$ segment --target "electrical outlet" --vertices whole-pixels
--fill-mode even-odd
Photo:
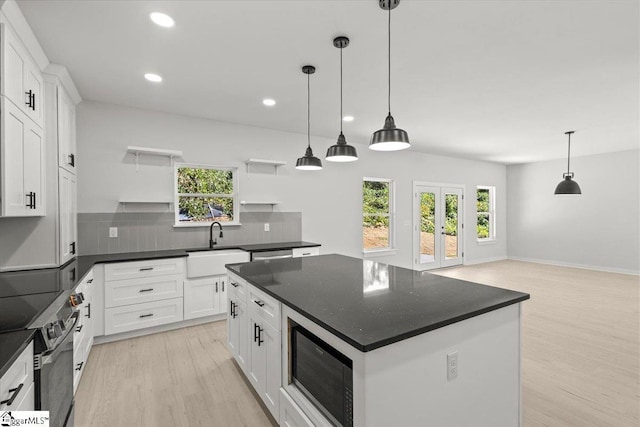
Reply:
[[[118,228],[116,227],[109,227],[109,237],[112,238],[117,238],[118,236]]]
[[[268,223],[264,223],[264,230],[265,232],[269,232],[270,230],[270,224]]]
[[[447,354],[447,377],[448,381],[452,381],[453,379],[457,378],[458,374],[458,352],[456,351],[451,353]]]

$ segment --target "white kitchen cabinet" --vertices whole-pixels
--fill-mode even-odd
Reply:
[[[293,258],[302,257],[312,256],[316,256],[320,254],[320,248],[318,247],[307,247],[305,248],[295,248],[292,250],[292,254]]]
[[[130,279],[170,275],[175,274],[183,274],[184,270],[184,258],[168,258],[126,262],[105,264],[105,282],[116,280]]]
[[[247,364],[248,360],[249,338],[248,332],[249,330],[248,319],[246,307],[246,303],[233,293],[229,293],[228,330],[228,343],[230,351],[243,371],[246,373],[248,368]]]
[[[109,308],[122,306],[176,298],[181,298],[183,295],[183,283],[184,279],[182,275],[167,275],[165,276],[157,276],[111,281],[105,282],[105,308]]]
[[[43,93],[44,87],[42,75],[39,69],[32,59],[26,48],[21,43],[8,24],[0,24],[2,40],[2,66],[1,93],[38,126],[42,129],[43,125]]]
[[[75,393],[85,368],[94,339],[93,328],[94,328],[93,321],[94,312],[92,312],[92,307],[94,291],[93,286],[94,280],[92,271],[90,271],[83,279],[76,289],[76,293],[82,293],[84,300],[79,307],[79,318],[74,335],[73,347],[74,347],[73,361],[74,367],[74,393]]]
[[[280,426],[285,427],[314,427],[313,423],[304,413],[288,394],[282,388],[280,391]]]
[[[42,129],[38,126],[9,100],[2,95],[0,111],[0,178],[1,192],[0,197],[2,201],[1,212],[2,216],[45,216],[44,172],[45,168],[44,146]]]
[[[105,309],[105,335],[120,333],[156,326],[178,322],[183,320],[183,298],[175,298],[167,300],[155,301],[146,303],[129,305]]]
[[[0,412],[9,411],[33,411],[35,407],[34,388],[34,360],[33,341],[27,347],[13,363],[0,379]]]
[[[276,420],[279,418],[279,391],[281,384],[281,342],[280,331],[265,321],[259,313],[259,309],[250,305],[248,309],[249,319],[249,332],[250,336],[248,374],[250,382]]]
[[[65,90],[63,86],[57,85],[57,111],[58,143],[58,166],[74,174],[76,173],[76,107],[74,102]]]
[[[60,264],[63,264],[74,257],[77,251],[77,179],[75,175],[64,169],[58,167],[59,209],[59,231],[60,235],[59,242]]]
[[[227,276],[214,276],[184,280],[184,316],[185,320],[214,315],[226,312],[228,283]]]

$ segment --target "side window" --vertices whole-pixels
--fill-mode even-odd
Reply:
[[[175,164],[175,225],[180,226],[189,226],[208,225],[215,220],[225,224],[239,224],[238,185],[238,177],[237,168],[182,164]]]
[[[478,241],[486,241],[495,240],[495,191],[495,187],[487,186],[477,186],[477,237]]]
[[[363,250],[366,252],[390,249],[393,247],[393,180],[375,178],[363,178]]]

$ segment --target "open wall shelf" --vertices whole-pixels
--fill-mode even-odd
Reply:
[[[278,168],[287,164],[283,161],[272,160],[260,159],[247,159],[245,162],[247,169],[247,173],[250,173],[250,165],[257,166],[274,166],[274,171],[277,176],[278,172]]]

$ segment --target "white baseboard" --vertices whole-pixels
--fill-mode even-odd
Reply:
[[[518,261],[535,263],[566,267],[590,270],[614,273],[638,276],[640,275],[640,271],[599,266],[570,263],[558,261],[539,259],[520,257],[509,256],[508,259]]]
[[[179,322],[147,328],[143,329],[104,336],[98,336],[94,337],[94,344],[101,344],[132,338],[163,332],[206,323],[223,320],[226,320],[227,313],[221,313],[216,315],[203,317],[202,318],[186,320]]]
[[[466,260],[464,261],[464,265],[473,265],[485,263],[490,262],[500,261],[508,259],[507,256],[497,256],[499,257],[494,257],[478,259],[474,260]]]

